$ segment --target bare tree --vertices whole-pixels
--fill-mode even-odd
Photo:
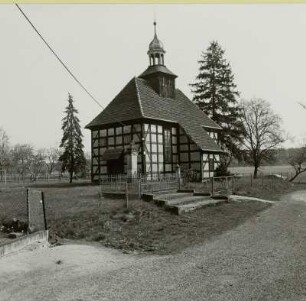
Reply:
[[[46,162],[49,175],[51,175],[53,171],[54,171],[59,162],[60,161],[58,161],[61,154],[59,149],[55,147],[50,147],[49,149],[45,150],[46,156]]]
[[[33,155],[33,148],[31,145],[27,144],[18,144],[16,145],[15,145],[12,151],[12,159],[14,168],[17,173],[24,179],[24,177],[27,173],[29,170],[31,163]]]
[[[303,147],[299,149],[294,149],[290,155],[288,163],[294,168],[295,172],[294,176],[289,179],[290,182],[292,182],[297,176],[306,171],[306,147]]]
[[[9,138],[5,131],[1,128],[0,129],[0,170],[3,169],[7,169],[7,168],[10,164],[10,151]]]
[[[263,160],[268,161],[272,159],[273,155],[273,150],[285,140],[282,135],[280,125],[281,121],[280,117],[273,112],[269,103],[262,99],[252,99],[248,101],[244,100],[241,104],[243,113],[242,118],[245,127],[246,135],[244,141],[244,145],[247,150],[248,156],[248,160],[254,165],[254,176],[256,179],[258,172],[258,168],[262,165]]]
[[[36,181],[38,177],[41,173],[44,168],[47,170],[46,161],[45,162],[46,155],[44,150],[43,149],[39,149],[35,153],[34,152],[30,158],[29,171],[31,175],[31,179],[34,181]]]

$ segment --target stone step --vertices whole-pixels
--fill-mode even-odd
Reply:
[[[200,200],[184,204],[178,205],[176,205],[166,206],[167,210],[169,210],[177,214],[177,215],[181,215],[179,214],[190,212],[199,208],[201,208],[209,206],[213,206],[219,204],[223,204],[221,203],[227,202],[227,199],[213,199],[209,198],[205,199],[202,198],[202,200]]]
[[[180,205],[189,203],[199,201],[204,199],[206,198],[202,196],[198,196],[188,195],[183,197],[170,199],[161,199],[155,200],[156,203],[161,206],[167,206]]]
[[[186,193],[176,192],[174,193],[170,193],[154,195],[154,201],[165,200],[178,199],[194,195],[191,193]]]
[[[152,201],[158,198],[159,198],[159,196],[171,194],[175,194],[178,192],[175,190],[166,190],[168,191],[163,191],[151,193],[143,193],[141,197],[144,201]]]

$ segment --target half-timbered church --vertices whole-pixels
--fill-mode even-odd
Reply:
[[[156,25],[154,21],[154,37],[149,46],[148,54],[149,60],[149,67],[140,75],[131,79],[119,93],[100,114],[85,127],[91,130],[92,170],[92,181],[98,181],[101,176],[113,174],[126,174],[132,176],[141,174],[153,177],[167,173],[175,173],[178,164],[182,171],[191,170],[196,174],[198,179],[203,179],[212,176],[219,163],[222,151],[218,143],[218,134],[221,128],[183,94],[175,85],[176,75],[165,66],[165,50],[163,44],[158,38],[156,32]]]

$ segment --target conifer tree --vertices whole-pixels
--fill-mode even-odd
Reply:
[[[219,139],[221,146],[228,154],[227,159],[225,164],[228,165],[233,155],[237,156],[239,152],[239,146],[243,140],[244,130],[243,124],[241,121],[242,112],[238,105],[238,101],[239,93],[234,82],[234,76],[232,73],[231,67],[224,57],[224,51],[218,43],[217,41],[212,41],[208,47],[206,52],[202,52],[201,59],[197,62],[200,64],[199,68],[199,72],[194,83],[190,85],[192,88],[193,98],[193,102],[223,129],[219,134]]]
[[[83,136],[81,130],[79,122],[81,122],[77,116],[78,112],[73,103],[73,99],[72,95],[68,94],[68,104],[64,111],[66,115],[62,120],[62,124],[63,136],[61,142],[60,147],[63,148],[63,152],[59,159],[62,163],[62,171],[68,171],[70,178],[70,183],[72,183],[73,175],[75,173],[82,172],[84,169],[86,164],[86,160],[84,155],[82,139]]]

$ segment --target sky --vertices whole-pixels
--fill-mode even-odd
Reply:
[[[189,83],[193,82],[198,72],[198,61],[202,51],[206,50],[212,40],[217,40],[225,51],[225,58],[230,62],[237,87],[243,99],[262,98],[270,102],[274,112],[282,117],[284,134],[289,137],[284,147],[299,146],[305,141],[306,133],[305,123],[306,112],[297,102],[306,103],[305,83],[306,79],[306,4],[278,4],[274,5],[236,4],[166,5],[114,4],[108,5],[104,4],[92,5],[78,4],[24,5],[20,6],[49,43],[77,77],[104,107],[116,96],[132,77],[140,75],[147,67],[149,63],[147,55],[148,46],[153,37],[153,22],[156,15],[158,37],[163,43],[166,51],[165,60],[166,66],[177,75],[176,86],[192,99]],[[15,6],[11,5],[0,5],[0,33],[1,41],[0,64],[0,126],[9,135],[11,144],[22,143],[32,144],[36,148],[47,148],[59,145],[62,136],[61,123],[68,97],[68,92],[73,95],[83,130],[85,150],[90,151],[90,131],[83,128],[102,110],[82,89],[59,63],[40,39]]]

